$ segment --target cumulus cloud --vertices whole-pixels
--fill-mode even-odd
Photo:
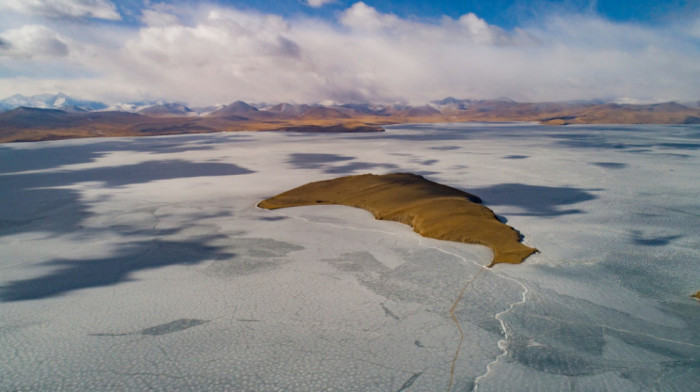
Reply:
[[[360,30],[368,30],[372,31],[382,29],[394,29],[407,26],[408,22],[401,21],[397,16],[390,14],[383,14],[362,2],[358,2],[353,5],[342,14],[340,21],[343,25]]]
[[[24,59],[55,57],[64,57],[68,55],[69,51],[68,46],[60,36],[50,29],[41,25],[27,25],[18,29],[8,30],[0,34],[0,54],[8,57]]]
[[[155,10],[149,9],[145,9],[142,13],[141,21],[146,25],[152,27],[161,27],[180,24],[180,19],[176,15],[165,12],[160,12]]]
[[[700,90],[700,50],[692,28],[679,33],[678,27],[653,27],[611,22],[594,15],[553,14],[509,31],[489,24],[474,13],[427,22],[381,12],[359,1],[339,15],[337,22],[307,18],[290,18],[223,7],[193,6],[189,9],[152,7],[142,13],[143,26],[134,27],[127,33],[102,35],[124,37],[116,46],[82,41],[79,36],[62,37],[45,31],[34,34],[46,40],[29,39],[31,28],[22,34],[6,32],[0,35],[0,52],[28,59],[36,55],[40,42],[56,57],[71,51],[72,61],[92,71],[93,77],[72,78],[73,88],[116,99],[162,98],[201,105],[237,100],[279,102],[360,101],[421,103],[448,96],[471,98],[492,98],[504,96],[519,100],[541,101],[546,100],[629,98],[640,100],[694,100]],[[10,89],[20,85],[26,90],[36,89],[40,82],[0,80],[0,89]],[[57,90],[71,92],[64,80],[56,79]],[[40,84],[44,88],[50,83],[45,77]]]
[[[118,20],[122,18],[117,11],[115,5],[108,0],[3,0],[0,4],[0,9],[6,9],[25,14],[43,16],[52,18],[73,17],[88,17],[112,20]]]
[[[307,5],[311,6],[309,7],[319,8],[327,4],[334,2],[336,0],[307,0]]]
[[[152,87],[156,91],[169,96],[179,96],[190,95],[185,100],[203,102],[210,100],[225,102],[234,97],[252,99],[293,86],[289,90],[301,88],[296,72],[303,72],[302,49],[290,35],[290,28],[287,22],[280,17],[222,9],[212,9],[192,26],[177,24],[165,24],[152,25],[142,28],[137,37],[125,43],[115,73]],[[285,97],[292,98],[291,91]]]
[[[433,41],[438,44],[449,41],[466,43],[468,45],[475,44],[488,44],[505,45],[523,43],[532,38],[520,31],[508,33],[496,26],[490,25],[484,20],[472,13],[465,14],[456,20],[445,16],[438,24],[421,23],[400,18],[392,14],[383,14],[362,2],[358,2],[345,11],[340,18],[341,24],[349,28],[358,34],[372,34],[382,38],[390,36],[395,39],[405,37],[413,39],[417,37],[421,41]]]

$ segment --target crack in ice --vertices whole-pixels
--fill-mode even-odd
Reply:
[[[560,322],[570,324],[577,324],[598,327],[605,329],[609,329],[615,331],[625,333],[632,335],[636,335],[643,336],[648,338],[665,342],[694,347],[700,347],[700,345],[694,344],[656,336],[648,334],[641,332],[628,330],[597,323],[573,322],[571,321],[549,316],[528,315],[528,317],[544,319],[552,321]]]
[[[519,281],[510,277],[499,274],[491,268],[457,254],[436,246],[424,245],[422,236],[417,235],[417,239],[419,246],[425,247],[431,249],[456,257],[467,263],[473,264],[481,268],[463,287],[450,309],[450,317],[454,322],[460,334],[460,337],[455,354],[451,362],[450,375],[447,391],[450,392],[453,384],[455,368],[459,355],[464,335],[461,326],[454,313],[458,304],[461,300],[468,286],[485,270],[492,272],[498,277],[515,282],[523,288],[521,300],[510,304],[507,309],[496,314],[494,318],[499,321],[500,326],[503,333],[503,339],[500,339],[497,344],[502,351],[495,359],[487,364],[485,372],[474,379],[474,384],[472,392],[477,392],[481,380],[491,376],[492,369],[502,358],[508,354],[508,341],[510,337],[507,326],[502,317],[508,313],[515,307],[524,304],[527,300],[527,295],[529,291],[526,285]],[[359,231],[377,232],[394,236],[400,235],[400,233],[390,232],[381,230],[365,228],[359,228],[346,225],[341,225],[325,222],[313,221],[300,216],[294,216],[281,213],[289,218],[302,220],[307,223],[326,225],[337,228]]]
[[[451,318],[457,327],[460,335],[459,341],[451,364],[449,381],[447,391],[450,392],[453,384],[456,363],[458,359],[464,337],[464,333],[454,312],[455,312],[457,306],[462,299],[465,292],[468,287],[480,274],[484,269],[480,269],[464,286],[455,300],[452,306],[449,311]]]
[[[496,314],[494,318],[499,321],[500,326],[503,333],[503,339],[500,339],[497,344],[502,351],[494,360],[487,364],[485,373],[475,377],[472,392],[477,392],[480,384],[481,380],[490,377],[493,367],[504,357],[508,354],[508,346],[510,335],[506,324],[502,317],[507,314],[517,306],[525,304],[529,290],[525,284],[515,279],[498,274],[492,270],[495,275],[504,279],[510,280],[517,283],[523,288],[522,297],[520,301],[513,303],[511,303],[507,309]]]

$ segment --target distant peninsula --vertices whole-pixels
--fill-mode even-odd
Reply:
[[[526,246],[520,242],[521,236],[515,229],[501,222],[491,210],[481,204],[481,200],[476,196],[454,188],[427,180],[421,176],[408,173],[395,173],[383,175],[363,174],[310,183],[261,201],[258,206],[265,209],[275,209],[298,206],[323,205],[342,205],[365,209],[372,213],[376,219],[394,221],[410,225],[420,235],[431,238],[465,243],[485,245],[493,250],[494,256],[490,266],[499,263],[520,263],[538,250]]]
[[[245,131],[318,132],[382,132],[387,125],[407,123],[473,122],[530,121],[548,125],[591,124],[700,124],[700,104],[681,104],[673,102],[639,105],[592,102],[546,102],[536,103],[518,102],[506,99],[478,100],[447,98],[422,105],[356,103],[323,105],[317,104],[254,104],[238,101],[226,105],[192,108],[182,104],[160,103],[145,106],[121,105],[110,107],[100,102],[84,101],[58,94],[56,99],[39,101],[33,98],[15,96],[0,101],[0,143],[55,140],[60,139],[94,137],[144,136]],[[40,106],[15,106],[19,104]]]

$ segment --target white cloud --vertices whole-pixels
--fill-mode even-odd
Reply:
[[[0,55],[14,58],[25,59],[55,57],[66,57],[69,53],[69,48],[65,41],[58,35],[50,29],[41,25],[27,25],[17,29],[10,30],[0,33]]]
[[[474,38],[477,42],[488,43],[495,43],[499,38],[499,36],[505,36],[500,29],[489,25],[482,19],[477,16],[473,13],[468,13],[459,18],[458,22],[466,34]]]
[[[556,100],[630,97],[639,100],[695,100],[700,89],[700,50],[690,28],[680,33],[677,27],[647,27],[613,22],[591,15],[554,15],[512,30],[503,30],[472,14],[428,23],[383,13],[363,3],[356,3],[339,16],[339,25],[319,19],[289,18],[221,7],[192,6],[188,9],[153,7],[141,13],[144,25],[125,31],[102,30],[81,36],[73,30],[57,30],[61,35],[52,36],[45,31],[36,35],[66,44],[75,73],[90,71],[93,77],[76,77],[69,80],[47,79],[0,80],[0,91],[6,95],[32,91],[55,84],[55,91],[93,92],[82,95],[126,99],[161,98],[199,105],[230,102],[237,99],[271,102],[361,101],[420,103],[443,97],[488,98],[506,96],[519,100]],[[23,63],[4,65],[40,69],[41,63],[32,63],[39,44],[29,45],[29,29],[22,34],[0,34],[0,56],[16,49],[14,56],[25,59]],[[59,44],[46,52],[62,56]]]
[[[207,99],[225,102],[236,96],[252,99],[259,97],[263,91],[279,91],[283,85],[292,85],[293,89],[301,88],[296,72],[301,72],[301,50],[298,44],[288,37],[289,26],[283,19],[276,16],[245,13],[237,11],[217,9],[209,12],[193,26],[175,25],[142,27],[139,36],[125,43],[120,60],[113,72],[145,86],[152,86],[154,91],[169,96],[190,96],[185,101],[196,101],[204,103]],[[291,98],[293,94],[288,94],[286,98]]]
[[[507,45],[525,42],[529,38],[519,32],[511,35],[496,26],[490,25],[482,19],[472,13],[465,14],[457,20],[444,16],[439,24],[430,24],[402,19],[392,14],[383,14],[362,2],[358,2],[346,10],[340,17],[341,24],[360,34],[372,34],[386,37],[391,36],[395,39],[410,38],[425,41],[435,40],[439,43],[449,41],[458,42],[462,41],[466,43]]]
[[[404,22],[394,15],[388,14],[381,14],[375,9],[362,2],[357,2],[343,13],[340,20],[343,25],[356,29],[363,30],[376,30],[384,28],[396,28],[401,26]]]
[[[319,8],[327,4],[335,2],[335,0],[307,0],[307,5],[311,6],[309,7]]]
[[[3,0],[0,4],[0,9],[6,9],[25,14],[44,16],[52,18],[71,17],[88,17],[112,20],[120,20],[121,17],[117,11],[115,6],[110,0]]]
[[[161,27],[175,25],[181,24],[179,18],[175,15],[165,12],[161,12],[154,10],[148,9],[143,11],[141,19],[144,24],[151,27]]]
[[[152,27],[160,27],[178,25],[182,23],[179,14],[186,13],[190,9],[179,9],[172,4],[164,3],[157,3],[151,5],[141,11],[141,20],[144,25]]]

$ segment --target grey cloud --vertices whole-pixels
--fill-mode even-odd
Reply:
[[[25,14],[41,16],[52,18],[71,18],[88,17],[112,20],[118,20],[122,18],[117,11],[115,6],[110,0],[4,0],[0,4],[0,9],[6,9]]]
[[[45,49],[45,53],[54,56],[58,56],[60,57],[67,56],[69,52],[68,47],[66,44],[56,39],[51,39],[43,43],[43,48]]]
[[[319,8],[325,5],[336,1],[334,0],[306,0],[307,5],[314,8]]]
[[[0,48],[2,48],[6,56],[25,59],[55,57],[64,57],[69,54],[69,50],[68,46],[56,33],[44,26],[38,25],[28,25],[20,28],[3,32],[0,36]]]
[[[277,42],[278,40],[278,53],[283,56],[294,58],[299,58],[301,54],[301,49],[298,44],[293,41],[282,36],[279,36]]]

